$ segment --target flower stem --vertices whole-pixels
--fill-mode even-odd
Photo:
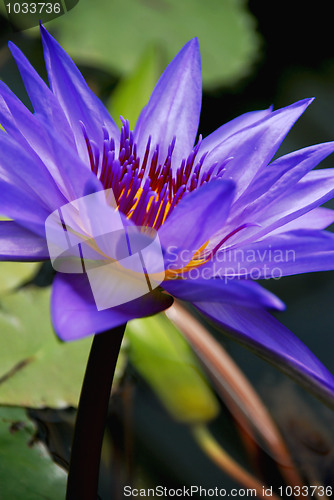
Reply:
[[[238,482],[248,489],[252,490],[256,490],[256,496],[263,498],[267,497],[264,490],[265,486],[260,481],[247,471],[230,456],[227,453],[215,439],[206,426],[201,424],[194,425],[192,429],[194,437],[200,447],[211,459],[218,467]],[[279,500],[279,497],[274,493],[270,496],[274,500]]]
[[[111,388],[118,356],[126,325],[125,324],[111,330],[95,335],[92,345],[87,365],[78,408],[72,445],[66,497],[67,500],[97,500],[97,495],[101,452]]]
[[[195,317],[191,315],[178,303],[174,302],[173,306],[165,313],[180,330],[195,350],[215,384],[219,394],[242,426],[246,418],[257,430],[269,449],[264,450],[271,453],[288,485],[302,487],[304,483],[291,457],[288,449],[276,425],[264,404],[248,380],[225,350],[212,336]],[[247,427],[242,427],[247,431]]]

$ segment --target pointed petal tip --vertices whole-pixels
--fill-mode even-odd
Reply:
[[[8,43],[8,47],[12,55],[21,74],[22,68],[26,68],[31,65],[30,64],[26,56],[22,51],[17,45],[10,41]]]
[[[184,45],[184,49],[186,47],[194,47],[199,48],[199,42],[198,37],[194,37],[190,39],[189,39],[187,43]]]
[[[40,19],[39,22],[40,32],[43,33],[49,34],[47,30],[43,24],[42,23]]]
[[[314,101],[315,97],[311,97],[309,98],[305,98],[297,101],[293,104],[290,106],[299,107],[304,107],[305,109]]]
[[[200,45],[199,46],[199,41],[198,37],[193,37],[193,38],[189,40],[188,44],[197,49],[199,49]]]
[[[309,97],[311,98],[306,98],[301,100],[301,101],[298,102],[303,103],[304,103],[306,107],[310,105],[315,99],[315,97]]]
[[[15,52],[20,50],[10,39],[8,42],[8,47],[12,55],[13,55],[13,57]]]
[[[40,32],[42,40],[43,41],[47,43],[48,41],[52,41],[56,42],[55,38],[53,37],[41,22],[40,22],[39,26],[40,28]]]
[[[200,48],[199,41],[197,37],[194,37],[187,42],[179,52],[179,54],[187,54],[188,58],[190,54],[195,60],[196,58],[200,61],[201,57],[200,56]]]
[[[280,298],[275,295],[274,294],[273,307],[274,309],[281,312],[286,310],[287,309],[286,305]]]
[[[282,108],[278,108],[274,110],[274,105],[272,105],[267,109],[274,112],[275,113],[279,112],[283,110],[287,110],[297,108],[301,108],[301,107],[305,109],[314,101],[315,97],[310,97],[312,98],[304,98],[294,102],[289,105]]]
[[[25,55],[22,51],[16,44],[11,41],[8,42],[8,47],[15,61],[23,60],[27,61],[27,59]]]
[[[294,105],[299,106],[303,106],[303,105],[307,106],[313,102],[315,98],[316,97],[308,97],[301,99],[291,104]]]

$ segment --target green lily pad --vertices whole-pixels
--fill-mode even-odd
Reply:
[[[86,339],[71,343],[63,343],[59,341],[52,329],[49,310],[50,290],[45,288],[29,287],[0,298],[0,404],[32,407],[39,408],[47,406],[57,408],[77,405],[92,338]]]
[[[48,29],[52,30],[63,47],[78,63],[91,64],[105,68],[124,76],[134,72],[140,59],[148,46],[155,45],[165,50],[164,65],[168,63],[188,40],[197,35],[201,47],[203,70],[203,79],[206,86],[213,87],[223,84],[231,84],[249,72],[259,47],[259,40],[255,30],[255,21],[247,9],[244,1],[236,0],[158,0],[101,0],[97,3],[86,0],[81,0],[74,9],[62,17],[48,23]]]
[[[155,392],[158,397],[174,418],[185,423],[206,422],[217,416],[219,409],[218,403],[214,394],[206,380],[199,364],[190,347],[175,326],[163,315],[128,322],[126,333],[129,342],[128,353],[129,359],[137,370]]]
[[[0,408],[0,499],[31,500],[58,500],[65,497],[66,473],[53,462],[44,446],[33,441],[36,430],[34,424],[28,419],[25,410],[18,408]]]
[[[22,284],[31,280],[36,273],[40,265],[39,263],[32,263],[10,262],[0,262],[0,294],[14,289]]]

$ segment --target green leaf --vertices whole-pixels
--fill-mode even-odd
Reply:
[[[218,403],[204,376],[197,360],[190,347],[175,326],[163,315],[132,321],[127,326],[126,334],[129,340],[129,347],[128,351],[129,359],[140,374],[146,380],[168,410],[177,420],[188,423],[203,422],[210,420],[218,415]]]
[[[208,87],[233,83],[249,72],[256,56],[259,46],[259,40],[255,30],[255,23],[247,8],[244,0],[160,0],[150,1],[128,0],[99,0],[98,4],[89,0],[81,0],[75,8],[64,16],[48,23],[48,28],[52,27],[58,40],[69,54],[79,63],[101,66],[123,76],[134,72],[142,55],[148,46],[162,47],[166,56],[162,62],[165,66],[189,39],[198,36],[201,47],[204,85]]]
[[[11,290],[32,279],[40,265],[39,263],[31,263],[9,262],[0,262],[0,294]]]
[[[163,69],[160,63],[158,51],[151,45],[147,50],[141,59],[133,75],[121,81],[113,92],[110,101],[109,108],[112,115],[117,118],[121,115],[128,119],[131,127],[133,128],[142,109],[147,103],[154,87]]]
[[[0,499],[28,500],[58,500],[65,497],[66,473],[53,462],[44,446],[32,442],[36,431],[34,424],[28,419],[25,410],[18,408],[0,408]]]
[[[50,289],[29,287],[1,298],[0,321],[0,404],[33,407],[38,408],[47,406],[57,408],[77,405],[91,342],[90,338],[71,343],[63,343],[59,341],[52,329],[49,310]]]

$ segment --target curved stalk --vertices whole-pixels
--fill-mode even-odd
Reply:
[[[126,325],[122,325],[111,330],[95,335],[92,345],[87,365],[78,408],[72,445],[66,497],[67,500],[97,500],[100,461],[102,444],[108,410],[111,388],[118,356]]]
[[[256,496],[263,498],[267,498],[265,491],[266,487],[247,471],[236,462],[221,446],[214,438],[205,425],[199,425],[192,427],[193,434],[198,444],[201,448],[218,467],[240,484],[249,490],[256,490]],[[272,493],[271,498],[275,500],[279,500],[278,496]]]
[[[210,375],[223,399],[232,411],[236,408],[245,416],[238,421],[243,425],[244,417],[252,423],[262,437],[281,471],[282,475],[288,484],[292,486],[303,486],[304,483],[295,466],[288,450],[276,426],[264,404],[250,383],[240,369],[224,349],[210,334],[200,322],[179,304],[174,302],[173,306],[166,311],[166,315],[179,329],[191,344]]]

